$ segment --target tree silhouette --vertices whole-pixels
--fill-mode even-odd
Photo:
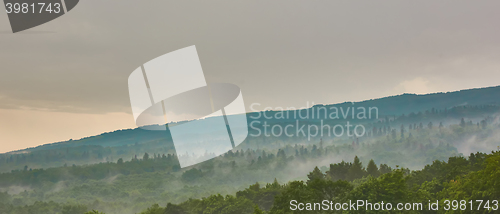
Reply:
[[[307,182],[308,184],[313,181],[318,179],[320,180],[324,180],[325,178],[325,176],[317,166],[316,166],[313,171],[308,174],[307,177],[309,178]]]
[[[362,165],[362,164],[357,156],[355,156],[354,161],[347,174],[347,180],[353,181],[351,180],[353,180],[362,178],[365,174],[366,172]]]
[[[379,175],[379,170],[377,166],[373,160],[374,159],[371,159],[368,164],[367,167],[367,173],[372,176],[374,177],[378,177]]]

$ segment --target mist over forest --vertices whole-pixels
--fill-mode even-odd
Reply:
[[[289,213],[289,200],[302,197],[303,201],[342,200],[371,197],[362,193],[375,191],[373,185],[379,185],[389,191],[392,183],[400,186],[401,193],[390,195],[385,200],[417,199],[421,201],[460,198],[456,191],[461,190],[468,197],[473,197],[466,191],[470,186],[482,184],[476,180],[483,172],[499,175],[499,166],[491,162],[498,159],[498,147],[500,143],[500,86],[454,92],[423,95],[406,94],[354,103],[349,102],[332,105],[315,105],[308,109],[285,111],[295,116],[301,111],[321,112],[320,108],[330,109],[377,108],[376,117],[357,118],[359,112],[349,111],[341,118],[322,117],[292,118],[280,118],[275,115],[284,112],[277,110],[248,113],[249,134],[245,141],[229,152],[204,162],[185,168],[180,168],[179,161],[183,154],[176,154],[174,143],[168,132],[151,131],[140,129],[120,130],[82,139],[56,143],[0,154],[0,213],[52,213],[75,214],[91,213],[124,214],[142,213],[146,214],[167,213]],[[272,133],[272,126],[285,127],[289,125],[309,127],[318,127],[324,134],[314,134],[288,136],[284,134],[277,135]],[[363,135],[357,135],[354,130],[346,131],[340,137],[333,134],[336,124],[344,127],[347,123],[364,127]],[[482,186],[478,190],[484,191],[483,198],[498,199],[499,194]],[[450,185],[450,181],[459,183],[468,186]],[[264,134],[264,123],[268,128],[269,134]]]

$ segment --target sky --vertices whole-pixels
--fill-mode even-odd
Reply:
[[[500,85],[500,52],[499,1],[361,1],[300,0],[204,1],[183,1],[90,0],[81,2],[67,14],[53,21],[26,31],[12,34],[5,10],[0,11],[0,153],[49,143],[85,137],[115,130],[136,127],[131,112],[127,81],[129,75],[142,64],[163,54],[192,45],[196,46],[207,82],[236,83],[241,89],[247,110],[252,103],[261,103],[260,107],[303,107],[308,103],[337,103],[347,101],[358,101],[405,93],[431,93]]]

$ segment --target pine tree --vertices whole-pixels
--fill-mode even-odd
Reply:
[[[373,160],[374,159],[371,159],[367,166],[367,172],[368,174],[373,176],[374,177],[378,177],[379,175],[379,170],[377,166]]]
[[[397,133],[396,134],[396,129],[392,129],[391,131],[391,135],[392,139],[396,139]]]
[[[280,185],[277,179],[275,178],[272,184],[268,184],[267,183],[266,188],[279,188],[280,186]]]
[[[347,174],[347,180],[351,181],[353,180],[362,178],[365,174],[366,172],[362,165],[362,163],[357,156],[355,156],[354,161]]]
[[[348,163],[344,161],[341,162],[336,164],[330,164],[330,168],[329,171],[326,172],[328,179],[332,180],[333,181],[342,180],[346,180],[346,177],[349,170],[352,165],[352,163]]]
[[[460,126],[464,128],[466,125],[464,118],[461,118]]]
[[[307,177],[309,178],[307,182],[308,184],[312,181],[318,179],[322,180],[326,177],[325,176],[317,166],[316,166],[313,171],[308,174]]]

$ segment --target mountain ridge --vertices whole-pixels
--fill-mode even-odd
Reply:
[[[347,107],[351,106],[364,107],[377,107],[379,110],[379,115],[386,116],[399,115],[428,110],[432,108],[439,109],[443,109],[466,105],[500,105],[500,86],[487,87],[467,89],[463,89],[458,91],[444,92],[439,92],[427,94],[418,94],[406,93],[361,101],[357,102],[347,102],[332,104],[317,104],[309,108],[309,109],[321,106],[332,107]],[[45,149],[60,148],[83,146],[94,146],[111,147],[128,145],[168,138],[163,132],[148,131],[140,128],[134,128],[132,129],[122,129],[109,132],[105,132],[98,135],[85,137],[77,140],[70,140],[45,144],[37,146],[8,152],[0,154],[13,154]],[[258,112],[248,112],[246,116],[249,116],[263,112],[263,110]],[[179,123],[186,122],[181,120]]]

